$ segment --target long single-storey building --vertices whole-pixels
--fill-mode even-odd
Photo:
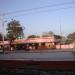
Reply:
[[[68,47],[73,48],[73,44],[72,46],[70,45],[60,45],[61,43],[61,37],[57,35],[52,35],[54,36],[45,37],[35,38],[21,39],[17,39],[13,41],[15,42],[12,42],[12,47],[10,48],[14,48],[10,50],[16,50],[14,49],[19,50],[36,50],[39,49],[37,50],[42,49],[40,50],[45,49],[57,49],[55,48],[59,49],[60,47],[65,49],[66,48],[70,48]],[[9,41],[4,41],[4,44],[3,41],[0,41],[0,47],[1,49],[4,45],[4,49],[5,48],[9,49],[10,43]]]

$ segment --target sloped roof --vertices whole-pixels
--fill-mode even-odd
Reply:
[[[35,38],[23,39],[19,39],[14,41],[13,44],[17,44],[28,43],[39,43],[52,42],[56,42],[60,40],[53,38],[55,37],[41,37],[39,38]],[[4,41],[4,44],[9,44],[9,41]],[[2,40],[0,44],[3,44]]]
[[[38,43],[51,42],[55,42],[55,39],[52,37],[42,37],[40,38],[33,38],[25,39],[15,40],[14,44],[15,43]]]

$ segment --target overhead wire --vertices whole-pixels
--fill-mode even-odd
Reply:
[[[27,12],[38,10],[48,8],[60,6],[72,4],[75,4],[75,2],[65,2],[67,3],[62,3],[58,4],[48,5],[39,7],[28,9],[21,10],[10,12],[4,13],[5,16],[8,15],[16,14],[21,13],[29,13]]]
[[[15,18],[15,17],[21,17],[21,16],[34,15],[34,14],[45,13],[45,12],[55,12],[60,10],[71,9],[71,8],[75,8],[75,6],[65,7],[63,8],[54,9],[54,10],[44,10],[44,11],[32,12],[32,13],[24,13],[24,14],[16,15],[12,17],[12,18]],[[9,19],[9,18],[6,18],[6,19]],[[11,18],[11,17],[10,17]]]

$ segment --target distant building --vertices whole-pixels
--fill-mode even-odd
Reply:
[[[57,35],[51,35],[53,36],[45,37],[35,38],[21,39],[15,40],[12,44],[12,45],[17,47],[15,48],[19,50],[26,49],[33,49],[31,50],[35,49],[33,50],[38,49],[55,49],[56,48],[56,44],[59,44],[61,39],[61,37]],[[4,41],[4,44],[5,46],[10,44],[9,43],[8,41]],[[1,42],[0,44],[2,47],[3,43],[3,42]]]
[[[57,35],[52,35],[54,36],[45,37],[35,38],[31,38],[25,39],[15,40],[14,44],[17,44],[17,47],[19,50],[21,48],[18,48],[19,47],[19,43],[21,47],[21,45],[24,46],[26,47],[24,48],[31,49],[45,49],[56,48],[56,44],[60,43],[60,41],[61,37]]]

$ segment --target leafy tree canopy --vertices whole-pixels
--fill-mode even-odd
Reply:
[[[55,34],[51,31],[47,32],[43,32],[42,37],[48,37],[53,35]]]
[[[20,23],[18,22],[20,21],[12,20],[7,24],[7,36],[9,39],[10,40],[14,40],[19,38],[23,38],[24,32],[23,34],[23,29]]]
[[[29,35],[28,38],[39,38],[40,36],[33,35]]]
[[[2,33],[0,33],[0,41],[2,41],[2,37],[3,37]]]
[[[67,38],[67,42],[69,43],[73,43],[71,42],[75,41],[75,32],[68,34]]]

